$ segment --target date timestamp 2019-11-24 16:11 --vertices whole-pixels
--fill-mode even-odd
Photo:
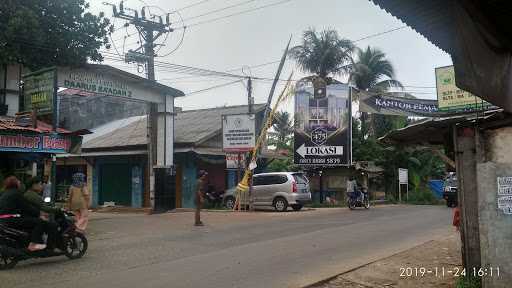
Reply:
[[[456,277],[462,277],[468,276],[479,277],[500,277],[500,268],[498,267],[476,268],[476,267],[468,269],[460,267],[435,267],[431,268],[421,267],[400,267],[400,278],[415,277],[428,277],[426,276],[443,277],[449,276]]]

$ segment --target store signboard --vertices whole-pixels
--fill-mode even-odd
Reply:
[[[255,146],[255,141],[256,137],[255,132],[255,114],[233,114],[231,115],[222,115],[223,146],[223,150],[229,152],[247,152],[252,150]]]
[[[23,76],[24,111],[30,111],[35,109],[39,115],[51,114],[53,110],[53,99],[56,87],[55,82],[56,73],[54,68],[50,68],[37,71]]]
[[[445,67],[440,67],[435,69],[436,82],[438,105],[440,111],[452,111],[469,112],[477,110],[484,110],[498,108],[491,104],[472,94],[457,87],[455,80],[455,72],[453,66],[447,66]]]
[[[341,84],[327,85],[326,90],[325,97],[315,98],[312,86],[300,84],[301,86],[296,87],[294,120],[295,118],[294,143],[294,163],[298,165],[311,166],[339,166],[351,164],[351,103],[349,90],[349,86],[345,84]]]
[[[0,132],[0,151],[19,152],[31,152],[54,153],[68,153],[76,142],[72,137],[55,134],[34,134],[12,133]]]
[[[432,117],[443,115],[438,110],[438,102],[435,100],[426,99],[408,98],[394,96],[393,94],[400,94],[398,93],[388,93],[370,94],[366,92],[359,92],[359,111],[364,112],[379,114],[405,116]]]
[[[504,214],[511,215],[512,215],[512,178],[511,176],[507,176],[505,177],[497,177],[498,190],[497,205],[498,209],[502,210]]]

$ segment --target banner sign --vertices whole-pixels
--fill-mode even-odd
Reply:
[[[24,111],[30,111],[35,108],[39,115],[51,114],[53,110],[53,100],[54,92],[57,87],[55,87],[55,77],[56,75],[54,67],[49,69],[45,69],[24,75],[23,76]]]
[[[0,133],[0,151],[21,152],[32,152],[55,153],[68,153],[74,145],[76,141],[72,137],[55,134],[33,134],[11,133]]]
[[[351,103],[348,84],[335,84],[326,86],[326,97],[314,98],[314,94],[313,87],[308,86],[296,87],[295,101],[294,160],[294,164],[301,165],[326,166],[351,165]]]
[[[255,118],[254,114],[235,114],[233,115],[222,115],[223,146],[223,151],[236,152],[244,152],[251,151],[255,146],[255,141],[256,137],[255,132]]]
[[[392,93],[386,93],[373,95],[363,92],[359,92],[359,110],[363,112],[392,115],[407,116],[433,117],[439,115],[440,113],[438,109],[438,101],[434,100],[410,98],[391,96]]]
[[[466,91],[460,89],[456,86],[454,66],[447,66],[445,67],[440,67],[435,69],[438,106],[440,111],[457,111],[466,112],[478,110],[494,109],[499,108]]]
[[[229,169],[240,169],[240,167],[242,167],[246,164],[243,164],[245,160],[245,154],[243,153],[226,153],[226,168]]]

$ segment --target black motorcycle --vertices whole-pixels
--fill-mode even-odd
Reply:
[[[357,207],[364,207],[365,209],[369,209],[370,205],[369,195],[368,194],[367,190],[361,187],[357,187],[359,188],[356,188],[356,192],[349,192],[347,196],[347,206],[352,210],[356,208]]]
[[[224,193],[221,191],[216,191],[213,185],[208,185],[208,186],[207,190],[205,194],[207,202],[209,205],[208,206],[212,208],[217,207],[221,207],[223,202],[223,197]]]
[[[77,231],[72,212],[61,211],[55,214],[55,221],[57,225],[56,249],[51,251],[47,249],[36,251],[30,251],[25,247],[28,247],[30,240],[30,231],[14,229],[9,227],[0,220],[0,270],[10,269],[14,268],[19,261],[35,258],[45,258],[65,255],[70,259],[76,259],[80,258],[86,253],[88,246],[87,239],[83,233]],[[17,214],[10,217],[19,217]]]

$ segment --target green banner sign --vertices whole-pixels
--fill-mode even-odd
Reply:
[[[58,89],[55,86],[55,69],[51,68],[49,69],[40,70],[23,76],[24,86],[23,84],[24,96],[24,111],[30,111],[36,108],[38,115],[51,114],[53,111],[53,100],[55,89]]]

